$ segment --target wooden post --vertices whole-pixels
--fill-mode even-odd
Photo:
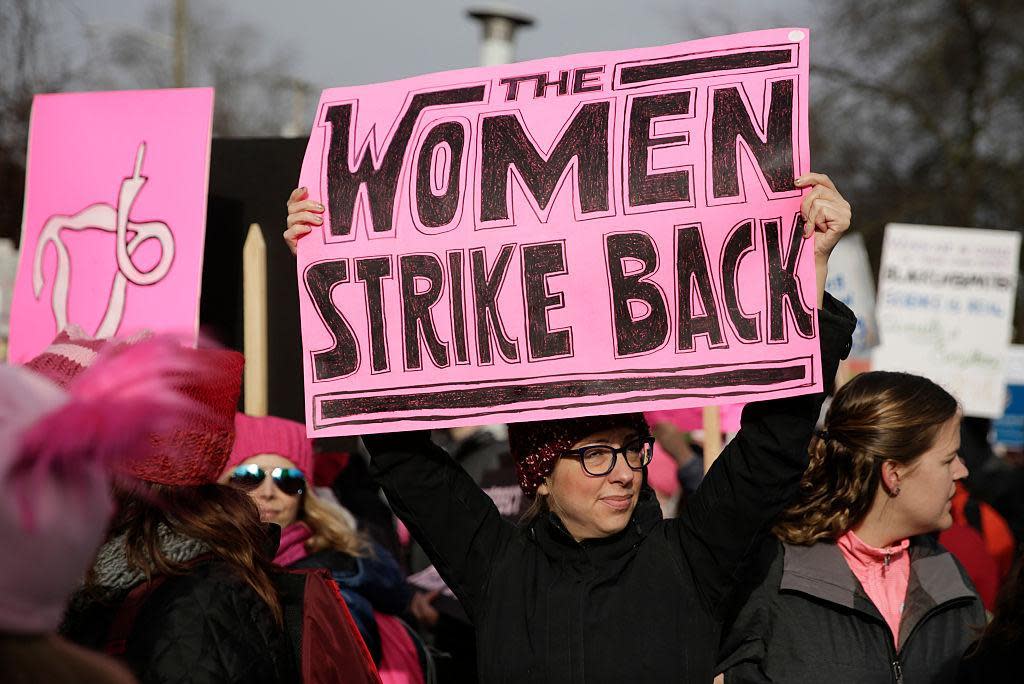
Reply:
[[[722,437],[719,405],[703,406],[704,458],[704,469],[705,475],[722,450]]]
[[[254,416],[266,416],[268,406],[268,363],[267,276],[266,244],[259,225],[253,222],[250,226],[243,248],[243,313],[245,365],[244,370],[244,409],[246,414]]]

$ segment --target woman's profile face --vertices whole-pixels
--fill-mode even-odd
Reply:
[[[272,522],[284,528],[298,520],[302,495],[290,495],[283,492],[277,487],[270,474],[274,468],[295,468],[295,464],[284,457],[274,454],[261,454],[248,459],[239,465],[243,466],[253,464],[258,466],[266,473],[261,483],[256,488],[246,491],[258,506],[262,522]],[[227,483],[234,468],[230,468],[221,478],[221,483]]]
[[[606,475],[596,476],[586,473],[577,457],[558,458],[551,474],[538,489],[538,494],[547,496],[549,508],[557,514],[569,533],[578,541],[609,536],[625,528],[636,505],[642,481],[642,472],[632,470],[621,456],[615,459],[614,468]],[[608,446],[619,448],[639,437],[633,428],[619,427],[593,433],[573,445],[572,450],[590,446]]]
[[[901,473],[899,483],[900,493],[889,502],[897,506],[910,535],[927,533],[949,528],[953,522],[951,510],[956,481],[968,476],[967,468],[959,457],[961,415],[956,415],[941,427],[931,448],[923,454]]]

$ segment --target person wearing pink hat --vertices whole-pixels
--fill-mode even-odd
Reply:
[[[115,484],[116,514],[83,586],[74,596],[61,631],[78,643],[123,659],[142,681],[176,680],[191,672],[201,679],[276,682],[298,677],[283,624],[281,600],[271,578],[272,566],[266,551],[267,537],[249,499],[232,488],[213,486],[234,441],[232,419],[241,384],[242,357],[239,353],[221,350],[182,350],[193,362],[182,382],[186,393],[194,400],[195,410],[171,430],[161,433],[147,456],[119,464],[120,478]],[[28,365],[61,381],[83,370],[54,357],[77,358],[90,368],[85,340],[62,339]]]
[[[215,349],[190,349],[177,344],[101,342],[62,332],[52,346],[26,366],[73,392],[88,379],[101,388],[124,388],[126,401],[97,404],[90,415],[49,425],[37,437],[47,444],[92,445],[101,429],[125,440],[125,427],[138,423],[149,429],[118,452],[122,457],[112,464],[112,521],[89,539],[103,542],[64,616],[61,633],[78,644],[120,658],[142,682],[292,682],[308,671],[300,649],[306,646],[305,615],[348,615],[325,577],[286,577],[272,563],[271,538],[247,494],[215,483],[228,458],[234,437],[233,418],[240,391],[243,358],[237,352]],[[353,682],[379,681],[354,625],[349,632],[341,624],[333,633],[322,657],[326,668],[351,667]],[[183,408],[170,414],[152,403],[161,386],[147,380],[155,367],[164,368],[172,359],[178,362],[167,374],[168,382],[183,399]],[[131,360],[115,368],[102,362],[107,354]],[[82,522],[74,519],[65,521],[71,530]],[[316,593],[318,580],[328,593]]]
[[[420,647],[414,635],[397,616],[407,612],[412,593],[398,564],[386,549],[372,543],[355,528],[355,520],[347,511],[317,495],[312,485],[314,451],[303,424],[275,416],[255,417],[239,413],[235,417],[235,441],[219,481],[247,492],[259,509],[262,520],[281,526],[280,542],[274,560],[276,564],[293,569],[324,568],[331,572],[385,683],[398,682],[413,684],[424,681],[424,671],[428,668],[426,650]]]
[[[704,422],[702,408],[689,408],[685,409],[647,411],[644,415],[656,440],[653,459],[648,472],[649,482],[657,493],[666,517],[675,517],[688,497],[695,493],[704,475],[703,442]],[[742,404],[726,404],[719,406],[720,429],[727,439],[739,430]]]
[[[479,680],[486,682],[691,682],[712,680],[717,641],[728,601],[752,550],[765,535],[770,519],[794,496],[824,395],[804,396],[747,404],[738,436],[730,443],[679,518],[664,521],[655,496],[645,480],[653,445],[641,415],[597,416],[509,425],[509,444],[519,472],[520,487],[535,502],[521,526],[503,519],[494,503],[425,431],[364,437],[373,473],[396,513],[430,557],[445,583],[456,595],[476,629]],[[827,382],[834,378],[840,358],[848,353],[856,320],[851,311],[824,293],[828,258],[850,221],[850,207],[825,175],[809,174],[795,180],[795,187],[810,189],[802,204],[804,239],[813,239],[823,376]],[[291,246],[317,224],[322,207],[299,191],[289,198],[286,237]]]
[[[262,521],[277,524],[282,530],[297,529],[292,527],[301,517],[306,517],[306,507],[313,511],[312,518],[326,518],[327,522],[320,532],[320,538],[310,546],[324,548],[329,545],[336,545],[351,553],[358,554],[363,550],[364,542],[344,514],[334,515],[326,509],[329,505],[310,491],[313,469],[313,448],[303,425],[286,419],[270,416],[256,418],[238,412],[234,417],[235,439],[224,470],[218,478],[221,483],[234,485],[246,491],[258,506]]]
[[[195,401],[182,392],[175,379],[193,364],[177,344],[165,339],[153,339],[122,349],[104,342],[79,347],[70,355],[89,362],[83,365],[63,353],[76,347],[68,340],[52,354],[27,367],[0,366],[0,544],[7,551],[0,560],[0,669],[6,682],[133,682],[135,678],[115,660],[77,646],[55,635],[67,602],[91,564],[115,507],[110,493],[114,474],[152,457],[158,449],[151,438],[186,424],[197,409]]]
[[[703,475],[703,461],[694,451],[690,444],[689,435],[678,415],[684,411],[650,411],[643,414],[655,439],[654,451],[651,463],[648,469],[648,482],[657,495],[665,518],[677,517],[681,506],[685,504],[685,497],[694,493]]]

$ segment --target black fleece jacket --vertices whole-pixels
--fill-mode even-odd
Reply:
[[[125,652],[121,656],[142,684],[248,684],[296,682],[300,679],[288,635],[275,621],[269,607],[226,562],[210,559],[198,563],[186,574],[169,577],[147,597],[126,636]],[[104,649],[113,621],[120,611],[127,590],[107,600],[81,604],[69,611],[62,629],[65,636],[82,645],[100,651]]]

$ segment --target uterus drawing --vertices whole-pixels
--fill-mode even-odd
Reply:
[[[95,203],[73,215],[52,215],[45,223],[40,233],[34,256],[32,279],[34,297],[39,300],[44,286],[43,258],[48,246],[52,244],[56,252],[57,264],[52,293],[52,311],[58,332],[68,327],[68,302],[72,261],[70,253],[61,236],[64,230],[84,231],[99,230],[114,233],[117,271],[114,276],[104,316],[93,336],[99,338],[113,337],[117,332],[123,319],[128,282],[143,287],[157,285],[168,273],[173,261],[175,248],[173,235],[168,225],[161,221],[133,222],[130,217],[132,207],[148,178],[141,174],[146,145],[144,141],[138,146],[133,175],[122,180],[116,207],[106,203]],[[160,247],[160,259],[149,271],[140,271],[132,260],[132,256],[143,243],[150,239],[158,240]],[[80,320],[69,323],[85,327]]]

